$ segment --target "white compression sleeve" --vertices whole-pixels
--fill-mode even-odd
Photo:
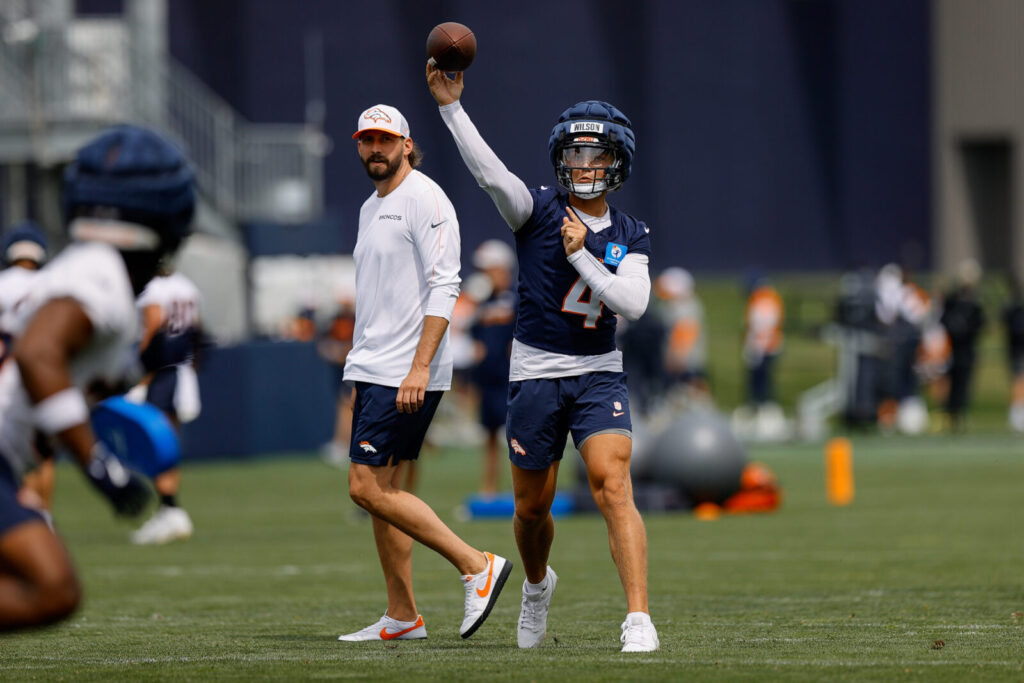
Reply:
[[[513,231],[518,230],[529,218],[533,210],[533,199],[525,183],[510,171],[485,142],[459,101],[439,107],[443,119],[451,132],[464,162],[479,184],[491,197],[502,216]]]
[[[585,249],[581,248],[569,256],[568,260],[580,274],[595,295],[614,311],[630,321],[635,321],[644,313],[648,305],[651,288],[647,255],[627,254],[618,266],[616,274],[611,273],[598,259]]]

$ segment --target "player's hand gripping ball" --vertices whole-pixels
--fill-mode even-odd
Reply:
[[[436,67],[442,71],[449,72],[463,71],[469,67],[476,55],[476,39],[472,31],[464,25],[456,22],[445,22],[434,27],[428,36],[426,44],[427,57],[433,59]]]

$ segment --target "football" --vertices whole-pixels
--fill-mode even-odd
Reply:
[[[462,71],[468,68],[474,59],[476,52],[476,39],[472,31],[464,25],[456,22],[445,22],[434,27],[428,35],[426,46],[427,57],[433,59],[436,66],[444,72]]]

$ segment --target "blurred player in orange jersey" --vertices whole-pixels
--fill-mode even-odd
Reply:
[[[774,361],[781,352],[783,345],[783,334],[782,327],[784,316],[783,301],[775,288],[762,276],[756,276],[750,283],[745,315],[745,332],[742,350],[742,355],[748,369],[748,401],[752,406],[759,407],[775,401],[775,389],[773,379],[773,371]]]
[[[654,281],[654,294],[661,303],[660,307],[668,333],[664,356],[664,366],[670,393],[677,387],[684,388],[688,399],[705,400],[710,397],[706,371],[707,355],[707,345],[703,305],[695,290],[693,277],[687,270],[677,267],[671,267],[664,270]]]

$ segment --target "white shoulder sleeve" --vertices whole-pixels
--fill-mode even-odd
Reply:
[[[627,254],[617,268],[617,272],[613,274],[595,257],[585,249],[581,249],[569,256],[568,260],[580,274],[582,278],[603,303],[628,320],[635,321],[642,316],[648,305],[651,288],[648,266],[648,256],[640,254]]]
[[[453,136],[464,162],[479,184],[491,197],[502,216],[513,231],[518,230],[529,218],[533,210],[533,199],[525,183],[515,175],[511,173],[484,140],[462,107],[460,101],[439,107],[443,119]]]

